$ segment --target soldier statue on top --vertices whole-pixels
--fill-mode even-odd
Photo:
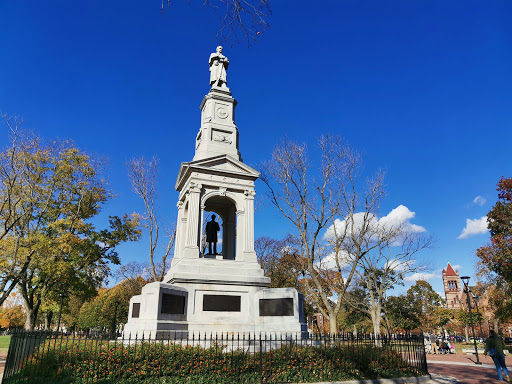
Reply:
[[[214,85],[220,87],[227,87],[226,82],[226,71],[229,65],[229,61],[227,57],[222,54],[223,48],[222,46],[218,46],[215,53],[211,53],[209,61],[210,69],[210,85]]]

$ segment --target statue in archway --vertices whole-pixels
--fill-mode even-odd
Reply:
[[[213,255],[217,255],[217,249],[216,247],[218,239],[218,232],[220,228],[219,224],[215,221],[216,215],[212,214],[211,219],[207,224],[206,227],[206,242],[208,243],[209,253],[210,255],[215,254]],[[212,243],[213,245],[213,254],[212,251]]]
[[[227,87],[226,82],[227,82],[226,71],[229,65],[229,61],[227,57],[222,54],[223,48],[222,46],[218,46],[215,53],[211,53],[209,61],[210,69],[210,85],[215,85],[219,87]]]

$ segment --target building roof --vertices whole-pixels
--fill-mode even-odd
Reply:
[[[449,276],[457,276],[457,274],[453,269],[450,264],[449,262],[447,265],[446,271],[446,275]]]

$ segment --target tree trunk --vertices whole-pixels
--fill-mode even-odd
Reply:
[[[469,332],[467,324],[465,327],[465,332],[466,342],[469,342]]]
[[[373,326],[373,331],[375,338],[375,344],[377,347],[381,347],[380,334],[381,312],[381,310],[380,305],[375,308],[372,308],[370,311],[371,318]]]
[[[499,334],[499,322],[497,318],[494,318],[493,323],[495,332],[498,334]]]
[[[34,330],[37,318],[37,309],[29,308],[25,306],[26,315],[26,319],[24,329],[27,330]]]
[[[337,335],[338,331],[337,326],[337,320],[335,315],[334,314],[330,314],[329,319],[329,332],[331,336]]]
[[[20,289],[23,299],[23,306],[25,310],[26,317],[25,326],[24,325],[25,330],[33,330],[36,324],[38,313],[41,303],[41,298],[39,297],[33,298],[35,297],[31,296],[29,301],[29,297],[26,293],[26,290]]]
[[[354,338],[357,338],[357,328],[355,324],[353,326],[354,331],[353,329],[353,334]]]
[[[45,315],[45,330],[50,330],[51,326],[51,324],[53,316],[53,311],[49,310]]]

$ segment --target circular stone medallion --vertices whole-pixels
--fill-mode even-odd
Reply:
[[[225,108],[221,107],[220,106],[217,110],[217,116],[222,119],[223,119],[227,118],[228,114],[228,112]]]

